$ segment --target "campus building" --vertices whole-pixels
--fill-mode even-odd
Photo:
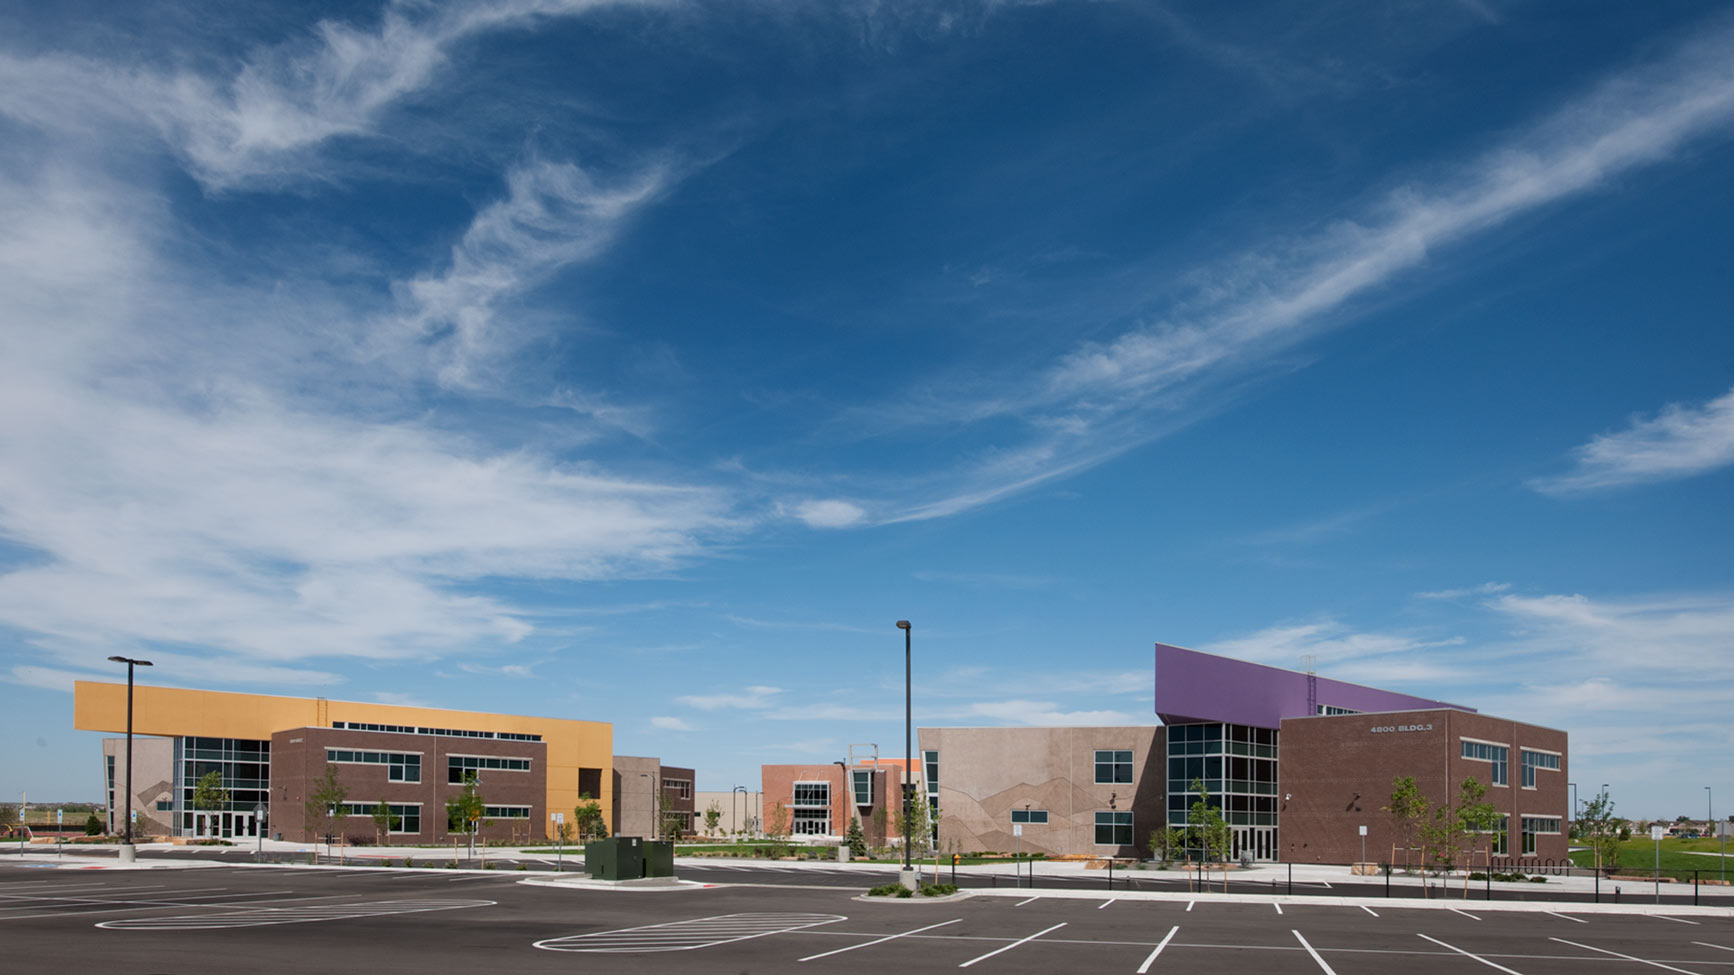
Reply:
[[[304,698],[139,686],[134,689],[133,807],[139,815],[135,832],[153,835],[252,837],[264,832],[302,840],[316,827],[355,837],[374,837],[373,811],[382,803],[389,807],[393,842],[440,843],[450,836],[444,804],[461,793],[466,775],[478,778],[488,821],[480,835],[500,841],[535,841],[548,837],[550,812],[572,813],[582,793],[597,797],[606,817],[614,807],[612,727],[609,723]],[[75,728],[123,734],[127,726],[127,685],[84,681],[75,683]],[[125,806],[126,756],[124,739],[106,739],[102,748],[110,831],[119,831]],[[307,822],[307,801],[329,765],[348,794],[331,823]],[[218,771],[229,800],[219,809],[197,809],[193,794],[201,777]]]
[[[892,812],[896,805],[906,763],[903,759],[877,758],[853,765],[840,761],[824,765],[761,765],[760,830],[770,831],[782,819],[793,836],[840,837],[846,834],[851,819],[859,819],[867,844],[882,845],[897,822]],[[911,789],[924,789],[920,771],[910,777]]]
[[[1501,817],[1502,828],[1488,839],[1494,856],[1516,864],[1564,860],[1567,846],[1567,735],[1560,731],[1477,713],[1473,708],[1159,644],[1155,648],[1155,710],[1162,726],[1099,728],[923,728],[919,732],[928,788],[943,811],[939,831],[944,849],[1148,856],[1154,832],[1187,826],[1200,784],[1232,829],[1232,857],[1346,864],[1364,856],[1372,860],[1419,861],[1391,816],[1383,811],[1398,776],[1412,776],[1432,802],[1453,801],[1464,778],[1474,776]]]

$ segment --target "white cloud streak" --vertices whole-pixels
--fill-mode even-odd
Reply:
[[[667,731],[688,732],[699,730],[681,718],[670,716],[652,716],[651,725],[654,729]]]
[[[375,27],[360,28],[334,20],[319,21],[309,39],[253,50],[231,77],[218,80],[183,71],[170,73],[144,65],[127,66],[55,54],[32,57],[0,56],[0,112],[41,127],[84,130],[98,120],[141,122],[154,131],[208,189],[226,189],[257,180],[305,179],[315,150],[334,138],[372,136],[389,108],[432,84],[453,46],[478,35],[628,4],[628,0],[486,0],[461,4],[388,3]],[[661,5],[643,0],[630,0],[633,6]]]
[[[1275,354],[1348,321],[1351,303],[1412,273],[1437,253],[1556,204],[1605,187],[1617,176],[1669,159],[1693,140],[1727,128],[1734,117],[1734,31],[1717,24],[1661,61],[1613,77],[1499,148],[1457,168],[1454,178],[1399,188],[1357,219],[1347,219],[1282,251],[1250,253],[1228,269],[1194,276],[1214,279],[1205,302],[1182,317],[1142,325],[1106,342],[1089,342],[1064,353],[1033,385],[1007,386],[974,399],[934,401],[915,421],[955,425],[1011,416],[1026,423],[1027,440],[957,473],[962,486],[938,499],[914,502],[886,522],[941,517],[996,501],[1106,460],[1186,423],[1182,407],[1198,412],[1197,393],[1269,362]]]
[[[703,695],[686,695],[675,698],[679,703],[702,710],[736,709],[761,710],[772,707],[776,699],[782,692],[780,688],[764,685],[753,685],[745,688],[738,692]]]
[[[1625,430],[1600,435],[1575,450],[1576,467],[1566,474],[1532,480],[1530,486],[1549,495],[1573,495],[1686,478],[1734,465],[1734,390],[1697,407],[1671,404],[1653,418],[1635,418]]]

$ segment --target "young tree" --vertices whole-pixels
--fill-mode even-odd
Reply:
[[[1407,863],[1407,851],[1421,845],[1422,863],[1427,862],[1424,827],[1432,818],[1431,802],[1420,790],[1413,776],[1400,776],[1393,779],[1393,789],[1388,804],[1381,809],[1392,816],[1394,833],[1405,846],[1405,863]]]
[[[104,830],[104,824],[102,818],[93,810],[88,816],[84,826],[84,833],[88,836],[98,836],[102,834]]]
[[[1435,807],[1432,822],[1423,830],[1429,833],[1439,862],[1448,870],[1452,869],[1461,857],[1466,868],[1470,865],[1471,857],[1476,848],[1484,842],[1489,843],[1489,870],[1493,835],[1499,824],[1499,813],[1493,804],[1485,801],[1487,790],[1473,775],[1461,782],[1455,802]],[[1468,873],[1465,869],[1465,897],[1467,897]]]
[[[449,827],[452,831],[464,833],[467,837],[469,854],[473,856],[475,834],[482,827],[489,824],[485,818],[486,806],[485,799],[481,793],[479,780],[474,773],[465,773],[463,789],[459,796],[446,802]]]
[[[228,791],[222,788],[222,770],[212,770],[199,778],[196,784],[193,797],[193,805],[196,810],[203,812],[217,812],[226,808],[231,800]],[[206,825],[212,826],[214,833],[215,820],[211,817],[206,817]]]
[[[907,831],[910,838],[911,850],[911,857],[924,856],[933,850],[933,835],[936,829],[936,818],[933,809],[919,790],[912,790],[904,807],[903,817],[907,819]],[[900,835],[904,832],[904,821],[900,819],[898,825],[898,831]]]
[[[308,797],[304,804],[306,826],[310,840],[316,841],[320,833],[329,833],[350,791],[340,782],[339,771],[334,764],[327,763],[321,777],[313,781]]]
[[[1584,803],[1576,824],[1580,840],[1593,851],[1596,870],[1617,865],[1619,847],[1623,838],[1621,834],[1628,830],[1626,822],[1614,815],[1614,804],[1605,791]]]
[[[705,832],[707,836],[713,836],[717,834],[722,812],[719,803],[713,800],[707,807],[704,813]]]
[[[778,802],[773,809],[768,825],[767,834],[773,842],[773,854],[778,856],[787,855],[788,851],[787,839],[790,834],[790,814],[782,803]]]
[[[16,806],[9,804],[0,804],[0,827],[10,827],[18,823],[18,811]]]
[[[402,818],[393,814],[390,805],[382,798],[375,807],[371,815],[376,827],[376,844],[382,844],[389,840],[389,833],[400,826],[402,822]]]
[[[599,802],[588,793],[581,793],[580,804],[574,808],[572,821],[577,830],[579,841],[584,844],[593,839],[607,838],[608,833],[607,826]]]
[[[1232,831],[1221,813],[1220,802],[1213,806],[1201,779],[1194,779],[1191,785],[1191,791],[1198,793],[1199,798],[1194,802],[1189,810],[1187,831],[1188,845],[1202,850],[1206,864],[1213,862],[1223,862],[1225,892],[1227,887],[1226,861],[1232,842]]]
[[[1152,831],[1149,842],[1151,851],[1165,864],[1171,863],[1177,854],[1185,855],[1187,844],[1187,829],[1176,827]]]
[[[851,816],[845,842],[852,858],[864,858],[866,854],[866,843],[864,834],[862,830],[859,818]]]

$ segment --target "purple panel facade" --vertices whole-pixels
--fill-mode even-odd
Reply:
[[[1302,673],[1157,643],[1155,647],[1155,711],[1164,724],[1221,722],[1276,729],[1284,718],[1308,717],[1308,676]],[[1317,703],[1362,712],[1379,712],[1442,708],[1471,711],[1475,709],[1320,677],[1316,678]]]

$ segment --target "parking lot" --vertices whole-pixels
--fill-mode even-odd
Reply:
[[[1506,971],[1529,975],[1576,972],[1734,972],[1734,918],[1698,914],[1644,915],[1559,912],[1397,908],[1296,902],[1230,903],[1203,896],[1155,901],[1131,895],[1003,891],[938,902],[858,899],[859,887],[724,885],[668,891],[567,889],[523,884],[519,872],[301,869],[216,865],[176,870],[51,869],[0,864],[0,925],[9,971],[50,971],[73,963],[152,973],[460,970],[712,972],[941,971],[1001,971],[1349,973]]]

